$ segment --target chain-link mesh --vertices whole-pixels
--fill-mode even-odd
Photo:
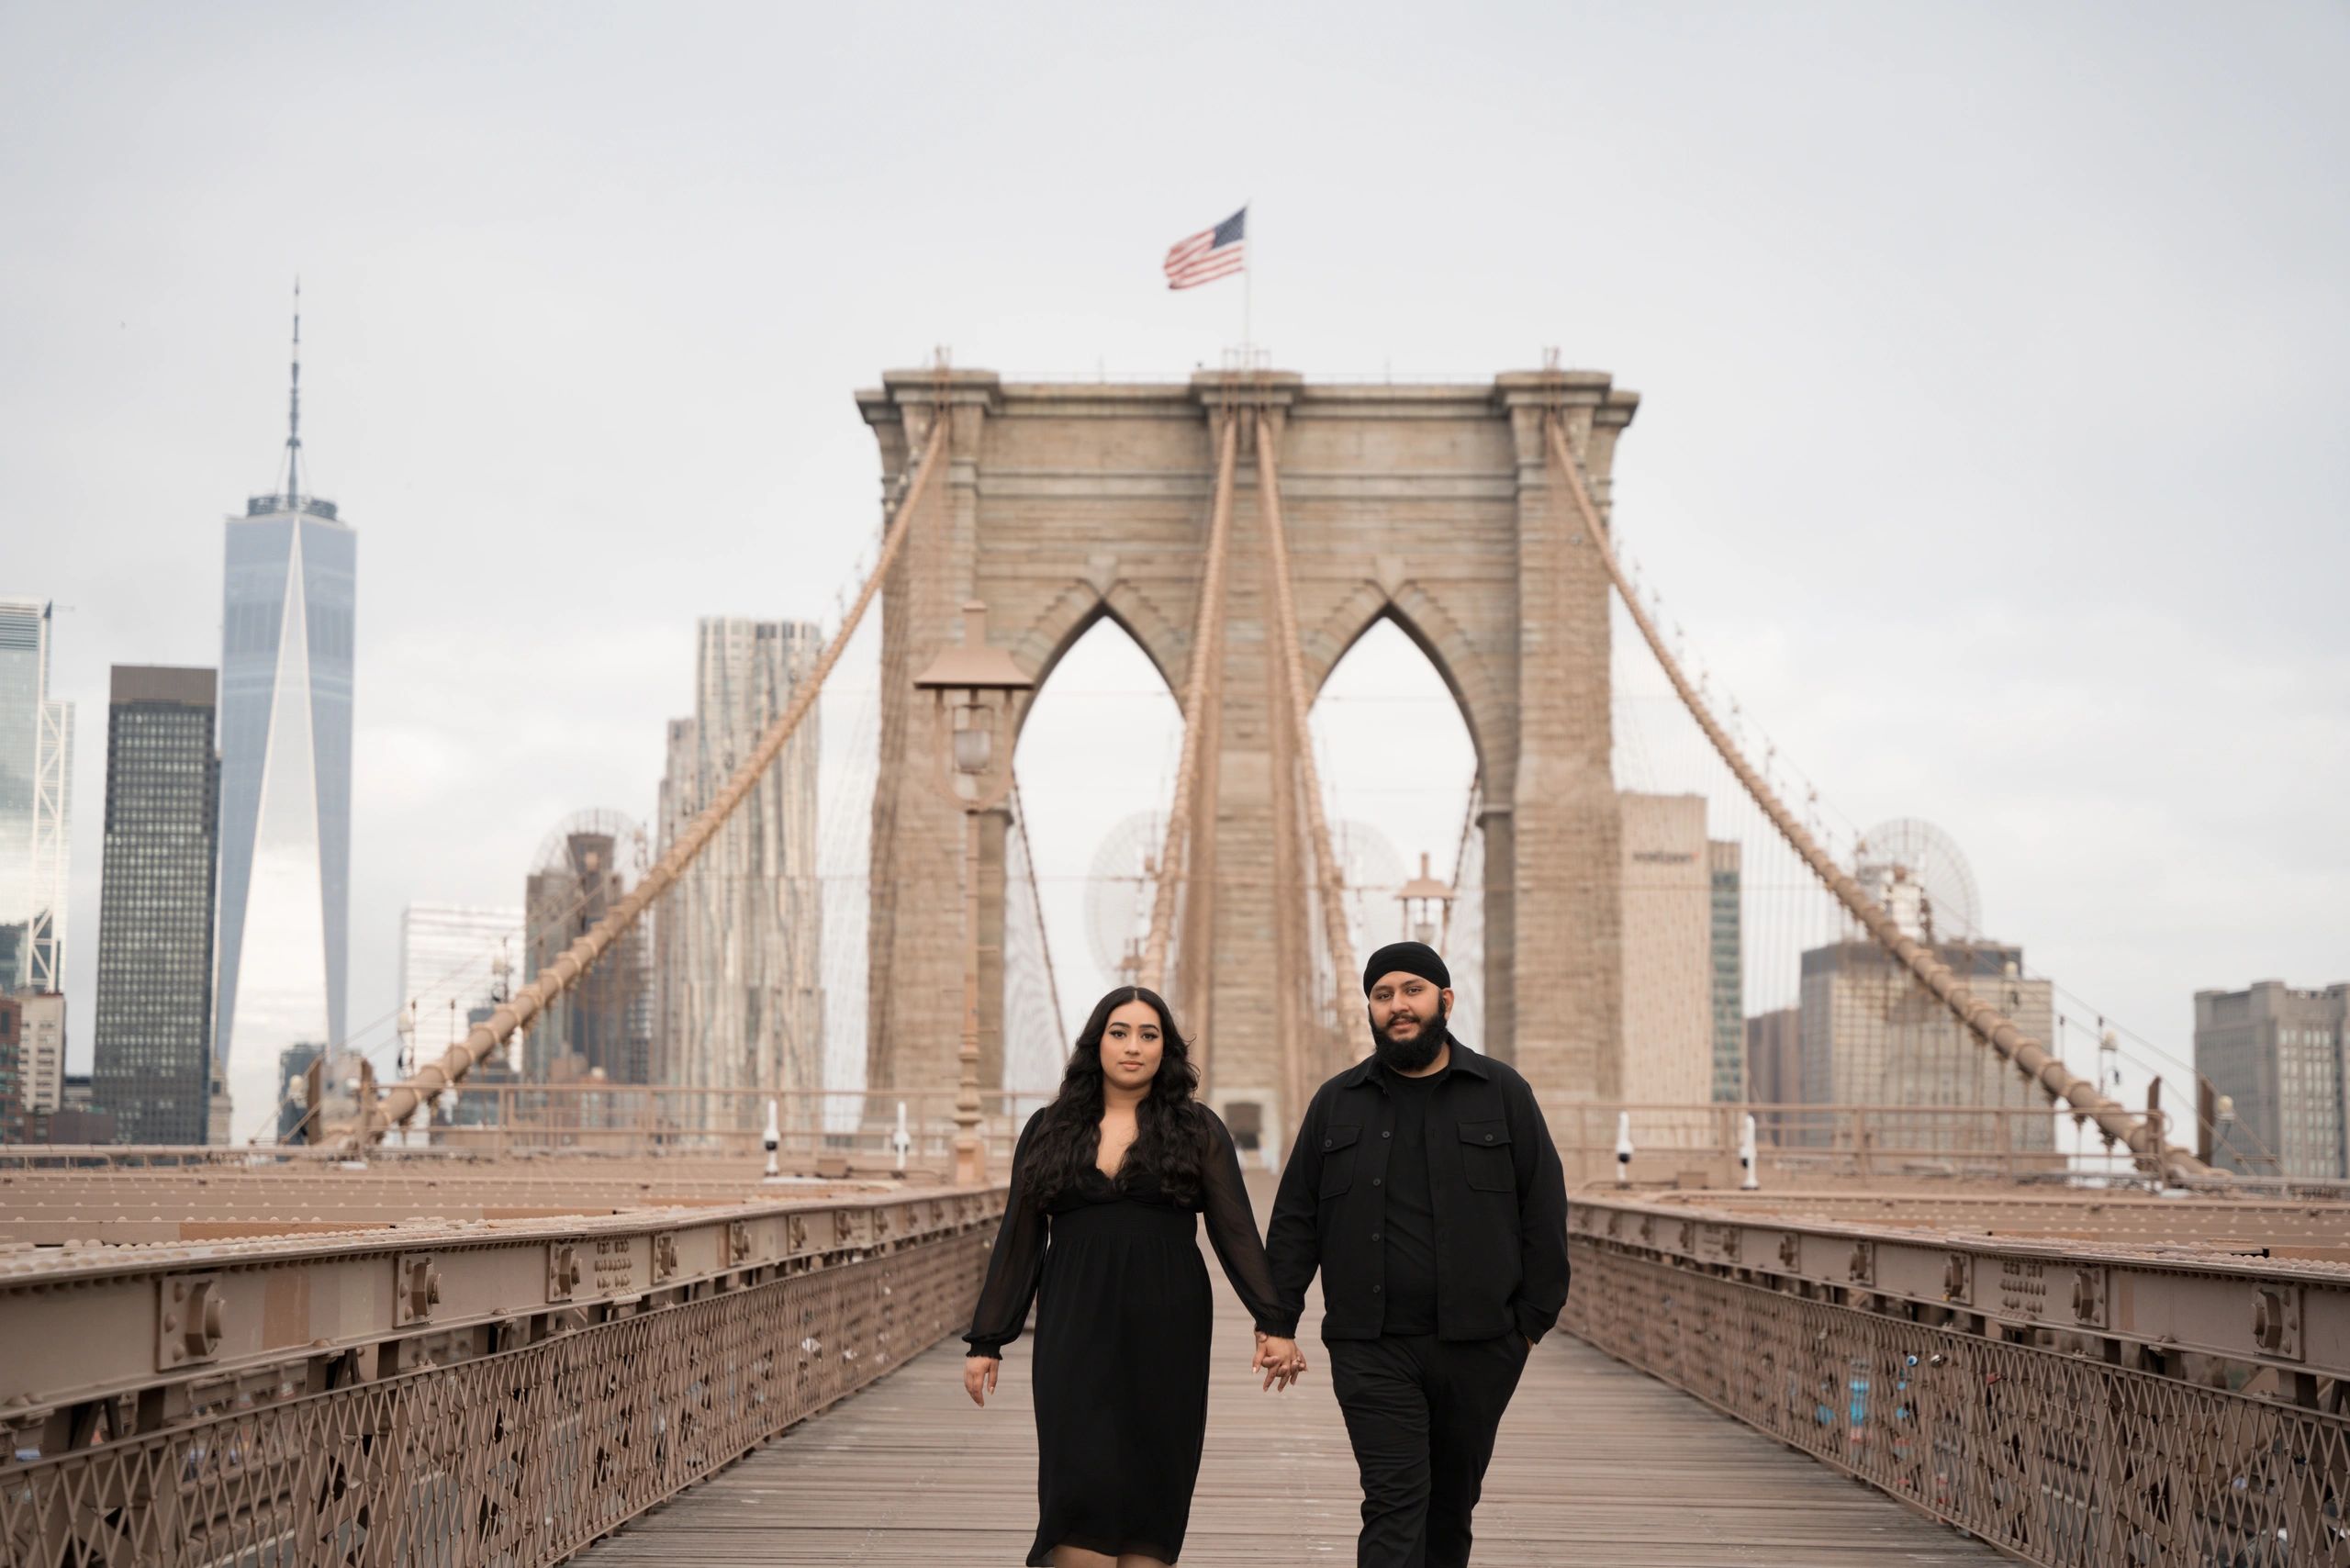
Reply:
[[[986,1260],[984,1238],[969,1233],[585,1327],[453,1365],[415,1370],[0,1471],[0,1562],[53,1568],[395,1564],[407,1568],[526,1567],[557,1562],[773,1436],[895,1368],[968,1321]]]
[[[2294,1406],[2050,1348],[1996,1339],[1650,1260],[1578,1237],[1570,1243],[1575,1281],[1562,1326],[1602,1350],[2025,1561],[2055,1568],[2338,1568],[2350,1563],[2350,1412]]]

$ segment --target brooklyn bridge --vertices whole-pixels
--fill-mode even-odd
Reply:
[[[1534,1083],[1568,1169],[1572,1291],[1508,1418],[1478,1521],[1480,1562],[2350,1565],[2350,1193],[2222,1159],[2244,1133],[2205,1085],[2129,1104],[2068,1062],[2017,973],[1898,845],[1841,833],[1708,673],[1619,549],[1612,476],[1639,402],[1606,375],[1548,366],[1468,383],[1322,382],[1243,358],[1168,382],[1016,381],[945,364],[888,375],[856,401],[878,449],[885,497],[872,561],[806,680],[735,775],[622,897],[442,1056],[329,1114],[316,1092],[295,1140],[258,1148],[0,1148],[0,1547],[12,1565],[1013,1562],[1031,1526],[1024,1364],[1015,1347],[1001,1406],[977,1412],[960,1394],[959,1346],[1004,1201],[1016,1120],[1048,1091],[1006,1059],[1036,933],[1010,913],[1024,880],[1014,754],[1024,721],[1066,653],[1104,620],[1135,641],[1181,705],[1181,751],[1138,876],[1126,971],[1167,993],[1200,1043],[1203,1092],[1243,1143],[1260,1213],[1306,1095],[1370,1047],[1354,979],[1362,876],[1333,813],[1308,713],[1348,650],[1387,624],[1437,669],[1474,748],[1477,783],[1454,863],[1404,885],[1404,917],[1447,943],[1485,1048]],[[520,1084],[483,1076],[663,905],[808,721],[859,628],[878,638],[878,766],[870,798],[863,1090]],[[1832,953],[1889,1094],[1716,1094],[1705,1062],[1665,1048],[1657,924],[1706,910],[1705,865],[1650,846],[1651,801],[1700,795],[1752,889],[1807,910],[1782,950]],[[1188,1563],[1342,1560],[1354,1529],[1355,1475],[1326,1377],[1276,1398],[1245,1379],[1248,1325],[1219,1283],[1219,1368]],[[1617,699],[1635,668],[1699,757],[1684,777],[1635,778]]]

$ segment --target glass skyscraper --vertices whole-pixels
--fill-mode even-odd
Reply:
[[[104,859],[95,995],[94,1089],[98,1108],[113,1114],[118,1139],[138,1144],[199,1144],[207,1141],[210,1092],[216,876],[219,798],[214,670],[117,666],[112,671],[108,726]]]
[[[63,897],[67,883],[73,705],[48,698],[51,624],[50,605],[36,599],[0,599],[0,993],[20,991],[61,991],[63,984]]]
[[[268,1136],[277,1124],[279,1058],[289,1046],[341,1042],[345,1025],[356,533],[330,501],[299,493],[298,362],[284,492],[252,498],[244,516],[228,519],[220,699],[221,840],[217,1051],[224,1061],[238,1137]]]

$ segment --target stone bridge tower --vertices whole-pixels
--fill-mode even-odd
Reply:
[[[1523,372],[1472,385],[1318,384],[1287,373],[1197,374],[1189,384],[1008,384],[988,371],[894,372],[859,398],[893,495],[937,416],[951,420],[946,453],[884,588],[880,754],[871,852],[868,1082],[875,1087],[951,1089],[961,1020],[960,823],[937,789],[933,728],[911,678],[959,633],[962,600],[985,599],[992,635],[1043,687],[1063,654],[1101,617],[1113,617],[1180,692],[1191,653],[1214,489],[1217,417],[1233,405],[1270,411],[1308,685],[1316,689],[1357,638],[1386,616],[1429,656],[1459,703],[1483,776],[1485,973],[1455,977],[1484,998],[1486,1039],[1470,1042],[1517,1065],[1548,1098],[1615,1098],[1621,1086],[1617,801],[1611,768],[1609,585],[1547,465],[1541,420],[1557,408],[1606,507],[1614,448],[1638,401],[1601,373]],[[1272,625],[1253,454],[1255,420],[1246,420],[1233,510],[1220,700],[1207,717],[1213,750],[1199,792],[1183,940],[1175,1005],[1184,1030],[1201,1038],[1209,1103],[1255,1103],[1278,1144],[1296,1119],[1268,954],[1304,951],[1305,896],[1275,828],[1288,748],[1270,699]],[[982,981],[983,1085],[1001,1082],[1001,969]],[[982,899],[1000,912],[1002,823],[983,836]]]

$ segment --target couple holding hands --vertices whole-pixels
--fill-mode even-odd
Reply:
[[[1360,1568],[1449,1568],[1468,1562],[1472,1518],[1500,1420],[1533,1346],[1555,1323],[1569,1288],[1562,1166],[1525,1079],[1449,1036],[1450,976],[1433,948],[1407,941],[1374,952],[1363,976],[1375,1053],[1322,1085],[1310,1102],[1282,1171],[1270,1226],[1261,1243],[1234,1143],[1221,1118],[1193,1097],[1198,1076],[1165,1002],[1148,989],[1121,987],[1100,1001],[1074,1047],[1057,1098],[1029,1120],[1015,1151],[1008,1204],[968,1339],[965,1388],[979,1405],[995,1387],[1002,1352],[1036,1308],[1033,1394],[1039,1445],[1040,1526],[1026,1562],[1033,1568],[1155,1568],[1179,1560],[1204,1440],[1212,1304],[1195,1215],[1257,1328],[1252,1367],[1267,1390],[1288,1387],[1309,1370],[1294,1334],[1317,1269],[1326,1303],[1321,1335],[1363,1487]]]

